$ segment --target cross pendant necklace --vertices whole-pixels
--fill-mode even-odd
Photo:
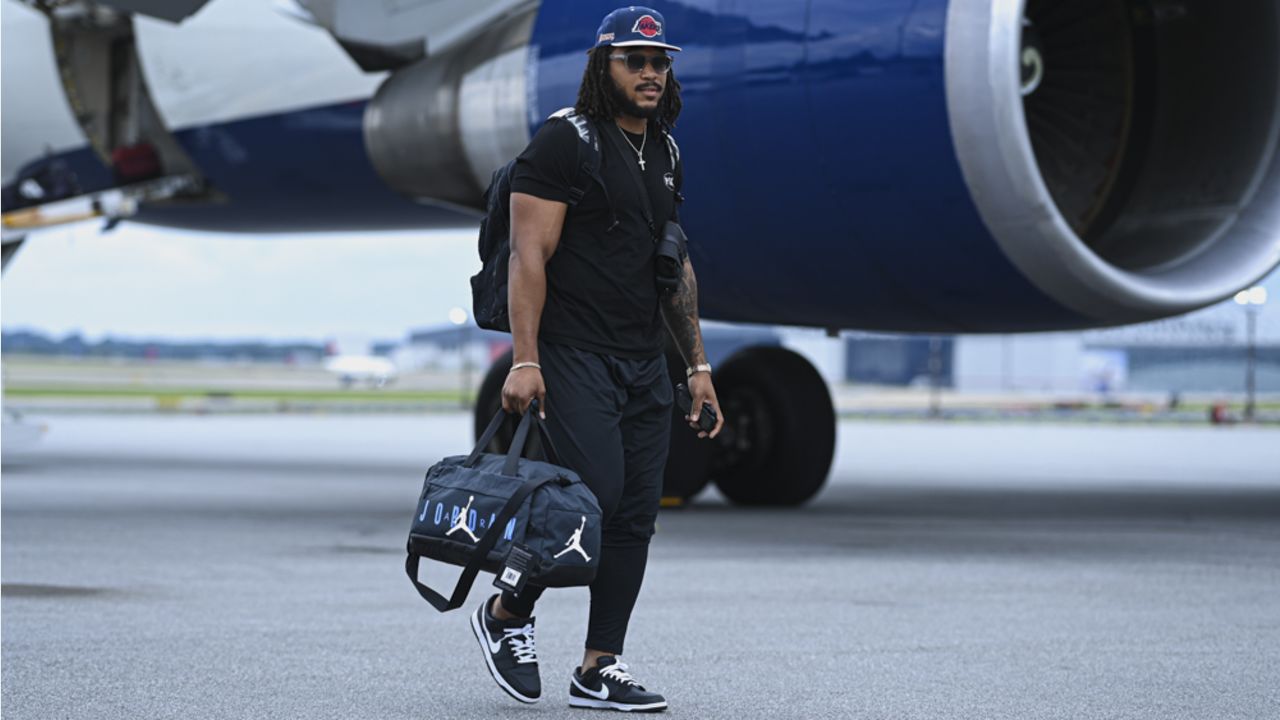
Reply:
[[[642,137],[642,141],[638,149],[619,125],[617,126],[627,143],[636,154],[639,167],[642,172],[645,170],[645,161],[643,157],[643,152],[647,139],[647,129]]]

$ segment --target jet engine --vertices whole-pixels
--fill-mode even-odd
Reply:
[[[377,171],[390,187],[414,199],[478,210],[492,172],[520,152],[529,141],[526,94],[527,87],[529,40],[535,12],[528,9],[506,18],[468,43],[455,45],[440,55],[431,55],[391,74],[367,105],[364,126],[366,148]]]
[[[1223,299],[1268,272],[1280,259],[1280,6],[1268,0],[1223,3],[1204,0],[1089,0],[1081,2],[1026,0],[1025,5],[985,0],[952,0],[948,13],[946,51],[947,100],[957,152],[970,193],[996,243],[1030,281],[1066,307],[1110,325],[1178,314]]]

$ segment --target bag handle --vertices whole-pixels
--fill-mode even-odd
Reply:
[[[536,414],[532,403],[521,420],[506,456],[506,460],[504,464],[502,474],[508,477],[516,477],[518,468],[518,464],[524,452],[530,430],[533,422],[533,418]]]
[[[463,467],[473,467],[487,447],[492,441],[507,416],[504,409],[500,408],[478,440],[473,450],[463,463]]]
[[[418,560],[423,557],[414,552],[410,543],[405,567],[407,575],[421,596],[441,613],[460,607],[465,601],[488,554],[505,533],[505,527],[531,493],[542,485],[558,481],[556,477],[530,478],[510,497],[484,535],[476,545],[451,594],[448,598],[419,581],[417,577]],[[522,424],[527,433],[528,426]]]
[[[541,439],[547,452],[547,459],[553,464],[559,465],[560,454],[555,447],[545,422],[538,412],[538,401],[533,399],[522,420],[507,455],[507,463],[504,467],[503,475],[515,476],[515,467],[524,450],[524,446],[527,441],[528,429],[521,437],[521,430],[531,414],[538,427]],[[478,440],[473,450],[463,464],[466,468],[473,467],[495,436],[508,415],[501,407]]]
[[[537,411],[536,406],[537,401],[535,399],[530,407],[536,424],[538,428],[540,438],[543,443],[547,461],[555,465],[562,465],[559,459],[561,456],[553,442],[545,420],[541,416]]]

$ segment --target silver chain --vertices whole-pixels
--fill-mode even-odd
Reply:
[[[642,137],[642,141],[638,150],[637,148],[620,126],[616,126],[626,142],[636,154],[640,170],[643,172],[645,169],[645,162],[643,156],[643,152],[647,139],[647,127]]]

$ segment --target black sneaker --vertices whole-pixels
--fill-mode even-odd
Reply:
[[[583,673],[580,668],[575,669],[571,682],[569,703],[570,707],[642,712],[663,712],[668,706],[664,697],[659,694],[647,691],[627,673],[628,666],[612,656],[605,656],[597,659],[597,666]]]
[[[534,630],[534,618],[501,621],[492,615],[490,609],[495,594],[472,614],[471,623],[473,631],[483,650],[487,666],[493,678],[504,691],[521,702],[534,703],[540,698],[541,690],[535,647]]]

